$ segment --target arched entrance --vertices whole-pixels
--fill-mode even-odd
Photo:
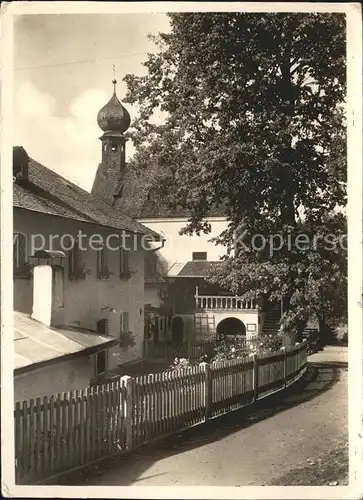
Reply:
[[[227,337],[238,336],[246,336],[246,328],[243,322],[237,318],[230,317],[222,320],[217,326],[216,333],[217,331],[217,337],[220,338],[227,336]]]

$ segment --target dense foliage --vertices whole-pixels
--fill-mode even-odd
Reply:
[[[281,331],[289,332],[302,329],[308,317],[317,315],[322,328],[343,318],[346,311],[346,250],[344,242],[346,227],[344,212],[346,201],[346,151],[344,105],[346,91],[345,44],[345,19],[342,14],[326,13],[172,13],[170,17],[171,31],[154,38],[160,50],[146,61],[147,76],[127,75],[127,102],[139,105],[139,117],[134,121],[130,136],[137,149],[132,164],[137,171],[157,165],[153,192],[172,208],[183,207],[191,214],[185,233],[209,232],[210,226],[204,219],[218,206],[223,206],[230,225],[218,240],[226,245],[229,251],[225,261],[212,278],[223,286],[248,298],[259,295],[268,303],[284,297],[285,312]],[[161,112],[165,119],[162,123],[155,121],[155,115]],[[295,238],[303,235],[305,244],[297,246]]]

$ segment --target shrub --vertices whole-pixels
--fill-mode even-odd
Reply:
[[[242,337],[229,338],[225,338],[217,344],[215,349],[216,353],[212,361],[222,361],[239,358],[242,358],[252,354],[263,354],[276,351],[282,348],[282,338],[278,336],[268,335],[263,335],[250,339],[246,339]]]
[[[263,335],[247,340],[246,338],[237,336],[233,338],[224,337],[223,339],[217,342],[213,350],[214,352],[205,354],[198,360],[191,360],[186,358],[176,357],[173,363],[167,370],[178,370],[194,366],[202,362],[220,362],[239,358],[243,358],[253,354],[259,355],[280,350],[282,346],[282,338],[279,336],[267,335]]]
[[[130,331],[124,331],[120,336],[120,346],[123,350],[127,350],[129,347],[133,347],[136,345],[134,333]]]
[[[174,360],[173,364],[169,367],[168,367],[166,371],[170,371],[179,370],[187,368],[191,368],[191,367],[196,365],[199,364],[199,361],[192,361],[186,358],[177,358],[177,356]]]

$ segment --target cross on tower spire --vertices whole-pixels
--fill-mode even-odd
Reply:
[[[113,62],[112,68],[113,74],[113,78],[112,82],[114,86],[114,94],[116,94],[116,86],[117,82],[116,77],[116,68],[114,63]]]

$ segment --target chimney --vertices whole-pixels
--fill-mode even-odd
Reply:
[[[42,250],[35,252],[31,259],[34,265],[33,272],[33,301],[32,318],[48,326],[62,326],[64,323],[64,268],[63,266],[65,255],[62,251],[50,251]]]
[[[29,157],[27,153],[23,147],[19,146],[15,146],[13,149],[13,177],[16,182],[20,182],[28,180],[28,175]]]

